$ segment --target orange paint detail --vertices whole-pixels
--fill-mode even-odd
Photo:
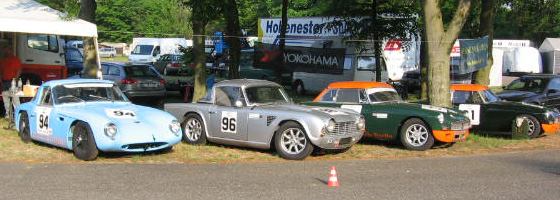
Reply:
[[[482,91],[490,89],[488,87],[483,85],[469,84],[458,84],[456,85],[451,85],[450,89],[454,91]]]
[[[541,124],[541,126],[544,132],[548,134],[553,134],[557,132],[560,127],[560,123],[555,123],[557,124]]]
[[[353,81],[346,81],[344,82],[337,82],[329,84],[328,87],[323,90],[313,101],[316,102],[330,89],[334,88],[343,89],[360,89],[377,88],[381,87],[388,88],[393,88],[390,84],[378,82],[373,82]]]
[[[434,130],[433,133],[434,138],[439,141],[444,142],[448,142],[446,143],[453,142],[462,141],[466,140],[469,134],[469,130],[462,130],[458,131],[452,130]]]

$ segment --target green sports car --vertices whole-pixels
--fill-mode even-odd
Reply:
[[[384,140],[400,140],[404,147],[410,150],[425,150],[432,147],[435,140],[448,143],[466,140],[471,126],[469,118],[465,116],[465,112],[455,109],[420,104],[408,103],[402,100],[394,88],[390,84],[375,82],[338,82],[331,84],[316,97],[313,102],[309,102],[303,103],[308,105],[338,107],[351,109],[361,113],[364,117],[366,121],[366,132],[363,136],[371,136],[375,139]]]

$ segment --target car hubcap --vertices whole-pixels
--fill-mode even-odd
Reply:
[[[416,125],[409,126],[406,131],[406,139],[408,143],[414,146],[421,146],[426,143],[427,140],[429,136],[427,129],[423,126],[418,124],[414,124]]]
[[[525,117],[524,118],[526,121],[527,119],[528,131],[528,135],[532,135],[534,133],[535,129],[535,123],[531,120]]]
[[[281,146],[285,152],[292,154],[297,154],[303,151],[307,143],[307,141],[304,134],[300,129],[296,128],[291,128],[284,131],[281,136]]]
[[[84,145],[86,140],[83,134],[78,134],[74,142],[76,143],[76,147],[83,148]]]
[[[192,141],[196,141],[200,138],[202,130],[202,126],[200,122],[197,120],[192,118],[187,121],[185,129],[186,133],[185,133],[187,138]]]

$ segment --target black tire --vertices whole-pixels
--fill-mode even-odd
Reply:
[[[21,139],[24,143],[28,143],[31,141],[30,132],[29,121],[28,116],[26,112],[22,112],[20,116],[19,127],[19,135]]]
[[[314,147],[309,140],[304,130],[300,125],[295,122],[286,122],[281,126],[275,134],[274,141],[276,150],[280,157],[290,160],[300,160],[304,159],[310,155],[313,151]]]
[[[404,122],[400,130],[400,135],[399,133],[400,140],[406,149],[411,150],[419,151],[423,151],[432,147],[434,143],[434,138],[431,129],[421,120],[417,118],[413,118]]]
[[[185,120],[181,123],[183,134],[183,141],[189,144],[200,145],[208,144],[207,143],[206,133],[205,129],[204,124],[201,118],[198,114],[194,114],[193,113],[186,115]]]
[[[87,161],[94,160],[97,158],[99,151],[96,145],[96,143],[89,125],[83,122],[77,122],[72,128],[73,137],[72,138],[72,147],[74,156],[79,159]]]
[[[522,115],[517,116],[524,119],[526,119],[528,122],[528,136],[530,139],[538,137],[541,133],[542,131],[540,122],[534,117],[530,115],[524,114]]]

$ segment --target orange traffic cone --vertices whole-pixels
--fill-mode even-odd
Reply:
[[[330,172],[329,180],[328,181],[327,185],[331,187],[337,187],[339,186],[338,177],[337,179],[337,174],[336,170],[334,166],[332,166]]]

